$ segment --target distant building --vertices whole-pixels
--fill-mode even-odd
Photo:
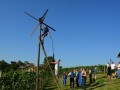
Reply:
[[[28,61],[24,61],[24,63],[25,65],[19,67],[19,71],[20,70],[28,72],[36,72],[37,71],[37,67],[33,64],[35,63],[29,63]]]
[[[27,66],[27,71],[30,72],[36,72],[36,66],[35,68],[34,63],[28,63]]]

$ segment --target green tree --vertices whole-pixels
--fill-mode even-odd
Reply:
[[[24,64],[23,62],[19,60],[18,63],[17,61],[18,66],[25,66],[25,62]]]
[[[10,70],[10,65],[3,60],[1,61],[0,62],[0,71],[1,69],[3,73],[4,72]]]
[[[44,66],[45,68],[49,68],[48,62],[55,62],[54,58],[51,56],[47,57],[45,57],[44,60]],[[49,63],[52,69],[53,70],[54,70],[54,66],[56,65],[52,64]]]

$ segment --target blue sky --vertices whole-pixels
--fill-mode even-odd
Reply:
[[[47,10],[45,9],[49,9],[49,10],[46,17],[45,22],[46,23],[55,29],[56,29],[56,32],[50,30],[51,35],[53,39],[54,43],[55,58],[56,60],[60,58],[61,60],[61,64],[63,67],[67,67],[85,65],[90,65],[103,64],[107,63],[110,59],[117,63],[120,59],[116,57],[118,56],[117,55],[120,51],[120,38],[119,40],[120,34],[120,0],[33,0],[1,0],[0,3],[0,60],[4,60],[8,62],[15,60],[28,61],[36,64],[37,63],[38,41],[38,36],[39,28],[37,28],[37,29],[33,36],[29,36],[34,28],[37,24],[38,22],[33,19],[25,14],[25,11],[38,18]],[[45,46],[48,56],[52,55],[52,43],[50,38],[46,36],[45,41]],[[41,58],[40,63],[43,63],[43,60],[44,56],[42,50],[41,53]]]

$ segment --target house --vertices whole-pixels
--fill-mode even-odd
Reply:
[[[36,68],[34,64],[35,63],[28,63],[26,67],[28,72],[36,72]]]

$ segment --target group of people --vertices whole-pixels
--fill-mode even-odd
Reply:
[[[67,86],[66,85],[66,80],[69,75],[70,81],[70,88],[74,88],[75,84],[77,86],[75,87],[80,87],[85,90],[86,90],[86,84],[87,72],[85,68],[83,68],[79,70],[71,70],[68,74],[65,72],[64,71],[62,76],[63,80],[63,85]],[[96,66],[92,69],[90,68],[88,72],[89,72],[89,79],[90,81],[88,82],[92,83],[93,79],[96,80],[96,76],[97,68]],[[92,78],[92,73],[94,73],[94,78]]]
[[[74,84],[76,84],[76,87],[79,87],[81,85],[84,90],[86,89],[86,75],[87,77],[86,70],[83,68],[78,71],[79,70],[73,70],[75,71],[71,70],[68,75],[66,72],[63,72],[63,76],[62,74],[63,80],[63,85],[67,86],[66,85],[67,76],[71,77],[70,78],[70,88],[74,88]],[[58,77],[58,73],[59,65],[61,60],[59,58],[57,61],[53,62],[49,62],[50,64],[54,64],[55,66],[55,75],[56,83],[58,83],[59,78]]]
[[[110,63],[108,62],[107,66],[107,70],[108,80],[112,79],[116,79],[116,77],[120,78],[120,61],[116,66],[114,62]]]
[[[62,77],[63,81],[63,85],[67,86],[66,85],[66,82],[68,75],[70,79],[70,88],[74,88],[75,84],[77,88],[78,87],[82,87],[82,89],[86,90],[86,81],[87,75],[86,70],[87,69],[83,68],[79,70],[71,70],[68,74],[65,72],[64,71]],[[111,63],[108,63],[107,66],[107,70],[108,80],[112,79],[116,79],[116,77],[120,78],[120,61],[116,66],[114,62]],[[90,84],[94,81],[96,80],[97,67],[95,66],[94,68],[90,68],[88,71],[89,81]],[[61,60],[60,59],[55,62],[50,62],[51,64],[55,64],[55,69],[56,83],[58,83],[58,72],[59,64]],[[94,75],[94,79],[92,75],[92,73]]]
[[[77,88],[78,87],[82,87],[82,89],[86,90],[86,81],[87,75],[86,70],[87,69],[83,68],[79,70],[71,70],[68,74],[65,72],[64,71],[62,76],[63,82],[63,86],[64,84],[66,87],[66,82],[68,75],[70,79],[70,88],[74,88],[75,84]],[[112,79],[116,79],[116,77],[120,78],[120,61],[116,66],[114,62],[111,63],[108,63],[107,66],[107,70],[108,80]],[[90,84],[96,80],[97,69],[96,65],[94,68],[90,68],[88,71],[89,81]],[[53,64],[55,64],[55,74],[57,82],[58,82],[58,72],[59,64],[61,60],[59,58],[59,60],[55,62],[50,62]],[[92,75],[92,73],[94,75],[94,79]]]
[[[70,88],[74,88],[75,83],[77,88],[78,86],[79,88],[79,85],[83,87],[84,89],[86,87],[85,82],[86,82],[86,78],[87,74],[86,76],[86,71],[83,67],[83,69],[78,70],[80,71],[76,70],[71,70],[68,74],[68,75],[70,78]]]

